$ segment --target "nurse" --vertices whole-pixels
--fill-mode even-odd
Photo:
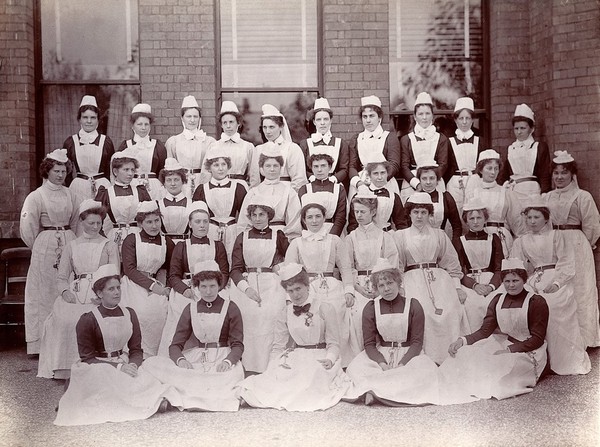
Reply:
[[[158,200],[163,196],[164,192],[162,184],[158,178],[159,171],[163,169],[167,155],[165,146],[160,140],[150,138],[150,131],[154,118],[150,105],[142,103],[134,106],[130,118],[130,122],[132,126],[133,136],[131,139],[125,140],[119,145],[118,152],[128,148],[138,161],[140,165],[134,177],[133,185],[144,185],[150,194],[152,200]]]
[[[82,98],[78,111],[77,119],[81,127],[78,133],[66,139],[62,146],[67,149],[67,156],[74,164],[73,180],[67,182],[74,196],[76,210],[83,199],[94,199],[100,186],[110,187],[110,161],[115,149],[109,137],[98,132],[100,111],[94,96],[87,95]]]
[[[201,173],[206,152],[216,144],[216,140],[212,137],[207,135],[205,131],[200,128],[201,124],[201,109],[195,97],[190,95],[182,99],[181,112],[181,119],[183,127],[183,131],[177,135],[169,137],[166,142],[167,156],[177,159],[186,171],[188,183],[183,187],[187,198],[191,198],[196,189],[199,185],[208,181],[210,177],[208,173]]]
[[[438,133],[433,123],[434,113],[433,100],[428,92],[420,92],[416,99],[414,109],[415,126],[412,132],[401,137],[400,141],[401,149],[401,164],[400,171],[403,178],[401,194],[401,198],[404,204],[408,197],[416,191],[422,191],[421,181],[416,177],[416,168],[425,161],[434,160],[437,164],[437,179],[443,179],[447,169],[448,157],[448,139],[442,134]],[[439,181],[439,187],[441,191],[445,190],[444,181]]]
[[[184,240],[188,237],[188,216],[187,207],[192,201],[186,197],[183,188],[187,181],[187,177],[185,169],[181,166],[177,160],[173,158],[167,158],[164,167],[159,174],[159,180],[164,186],[164,196],[157,201],[160,210],[162,223],[161,230],[162,233],[172,239],[174,243],[178,243]]]
[[[331,132],[331,125],[333,116],[333,112],[326,98],[319,98],[315,100],[313,109],[309,113],[309,120],[314,126],[315,132],[308,138],[300,142],[300,147],[303,151],[306,162],[307,172],[311,172],[313,168],[310,157],[317,154],[326,154],[330,156],[332,161],[330,165],[327,178],[334,183],[341,183],[347,188],[349,180],[348,176],[349,162],[349,151],[348,144],[341,138],[333,136]],[[309,177],[309,181],[314,181],[315,174],[313,172],[313,176]]]
[[[264,173],[261,172],[260,157],[266,150],[280,152],[283,162],[281,165],[281,181],[287,183],[289,182],[294,191],[298,191],[301,186],[307,183],[306,168],[306,162],[302,151],[298,145],[292,141],[290,132],[284,115],[275,107],[269,104],[264,104],[262,107],[261,126],[260,131],[264,138],[265,143],[260,145],[255,148],[250,169],[250,187],[254,187],[258,185],[264,177]]]

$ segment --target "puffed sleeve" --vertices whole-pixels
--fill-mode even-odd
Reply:
[[[169,347],[169,356],[174,363],[177,363],[177,360],[183,356],[182,352],[186,343],[190,337],[193,331],[192,329],[191,316],[191,305],[196,305],[196,303],[191,303],[186,305],[179,319],[171,345]]]
[[[302,231],[300,214],[301,210],[301,204],[297,194],[292,188],[288,192],[288,201],[285,214],[285,220],[286,224],[283,230],[288,238],[292,239],[300,236]]]
[[[352,139],[349,142],[348,148],[349,154],[349,163],[348,161],[349,171],[348,169],[349,174],[350,184],[356,187],[356,184],[359,180],[358,174],[362,169],[358,153],[357,141],[358,135],[354,135]]]
[[[296,238],[290,242],[290,243],[285,255],[285,262],[286,264],[290,263],[294,263],[301,264],[300,256],[299,251],[299,244],[300,238]]]
[[[287,327],[287,307],[291,305],[291,303],[287,303],[287,305],[281,308],[281,309],[277,315],[273,331],[273,342],[270,357],[271,361],[279,357],[280,354],[286,349],[290,336],[289,331]]]
[[[123,240],[122,247],[122,252],[123,272],[128,278],[141,287],[149,291],[154,282],[154,281],[147,276],[143,274],[137,269],[136,246],[136,234],[130,234]]]
[[[435,229],[435,235],[438,239],[438,265],[445,270],[453,279],[455,286],[457,289],[461,287],[460,281],[463,275],[456,250],[455,249],[450,240],[443,230]]]
[[[354,293],[354,282],[352,272],[352,264],[348,250],[348,246],[344,243],[342,239],[336,236],[334,237],[335,257],[335,263],[338,268],[339,269],[344,287],[344,293]]]
[[[554,233],[554,254],[557,258],[555,270],[555,275],[552,281],[560,287],[564,286],[568,282],[575,276],[575,254],[573,245],[567,244],[561,231],[552,230]]]
[[[581,190],[576,200],[577,207],[580,214],[582,229],[591,246],[594,246],[600,236],[600,214],[592,196],[588,191]]]
[[[241,313],[238,306],[232,301],[230,301],[227,311],[227,317],[229,322],[228,327],[229,325],[228,343],[231,350],[226,359],[230,361],[233,366],[241,359],[244,350],[243,339],[243,322]]]
[[[341,140],[340,149],[336,171],[338,171],[334,174],[340,184],[345,182],[348,178],[349,174],[350,152],[348,143],[343,139]]]
[[[239,289],[243,292],[249,287],[248,283],[244,278],[243,280],[243,275],[246,271],[246,267],[244,258],[243,253],[243,232],[236,237],[232,251],[232,260],[230,277]]]
[[[398,250],[394,240],[393,236],[387,232],[383,232],[383,240],[381,252],[382,257],[388,259],[392,266],[399,266],[399,259]]]
[[[298,145],[294,143],[290,143],[289,150],[286,162],[286,166],[291,179],[291,184],[295,192],[303,185],[307,183],[306,164],[304,156],[302,151]]]
[[[534,175],[536,175],[540,184],[541,193],[545,193],[551,190],[552,184],[552,171],[551,162],[548,145],[544,142],[538,142],[538,150],[535,169]]]
[[[369,300],[363,309],[362,318],[362,323],[364,346],[365,352],[369,358],[371,360],[377,363],[387,363],[384,357],[376,347],[378,332],[376,323],[375,308],[375,300]]]
[[[404,275],[404,271],[408,262],[407,261],[406,253],[407,253],[405,237],[406,233],[402,230],[400,230],[395,232],[394,236],[394,240],[397,248],[398,256],[398,266],[400,271],[402,275]]]
[[[273,261],[273,265],[279,264],[285,260],[285,255],[289,247],[290,242],[287,236],[281,230],[277,230],[276,251]]]
[[[386,160],[390,163],[391,167],[391,171],[388,176],[388,181],[392,178],[399,177],[400,171],[400,165],[401,155],[400,144],[395,132],[391,132],[387,135],[384,149],[384,153]]]
[[[228,284],[229,278],[229,264],[226,249],[223,243],[219,241],[215,241],[215,260],[219,266],[219,269],[224,276],[223,281],[223,287]],[[177,244],[180,245],[185,245],[183,244]]]
[[[319,308],[319,313],[325,324],[326,358],[330,360],[334,364],[340,355],[340,342],[339,337],[340,331],[335,311],[332,305],[323,301]]]
[[[455,200],[449,192],[442,193],[444,204],[444,208],[447,219],[449,221],[452,228],[452,242],[456,248],[459,243],[459,239],[462,234],[462,221]]]
[[[76,241],[72,241],[67,244],[61,256],[60,262],[58,268],[57,283],[59,295],[61,295],[65,290],[69,290],[69,281],[71,273],[74,271],[72,259],[72,247],[74,242]]]
[[[141,345],[142,338],[140,325],[137,315],[133,309],[129,307],[127,307],[130,313],[131,320],[133,328],[133,332],[128,342],[129,356],[129,363],[133,363],[140,367],[143,361],[143,351]]]
[[[393,193],[394,199],[394,203],[392,213],[392,220],[394,224],[396,230],[408,228],[407,217],[399,195],[397,193]]]
[[[448,149],[449,143],[448,139],[444,134],[440,134],[434,158],[438,165],[437,171],[439,179],[443,179],[447,169],[448,163]]]
[[[98,324],[95,317],[91,311],[81,316],[76,325],[76,330],[79,358],[80,356],[81,361],[90,364],[101,362],[95,358],[96,356],[97,348],[96,344],[98,333]]]
[[[415,178],[411,171],[412,147],[409,136],[407,135],[403,135],[400,140],[401,151],[400,164],[400,175],[406,182],[410,183],[413,178]],[[418,185],[418,179],[417,182]]]
[[[137,187],[139,200],[140,202],[147,201],[152,201],[151,197],[149,193],[144,185],[138,185]]]
[[[165,146],[167,153],[167,157],[169,158],[173,158],[177,159],[176,148],[176,136],[172,136],[167,139]]]
[[[333,225],[329,233],[340,236],[346,224],[346,212],[347,202],[346,191],[342,183],[338,183],[339,186],[339,190],[336,207],[333,218]]]
[[[249,165],[249,184],[250,188],[254,188],[256,186],[261,183],[260,174],[259,163],[259,159],[261,152],[261,145],[254,148],[250,164]]]
[[[37,190],[29,194],[25,200],[21,212],[19,229],[21,238],[28,247],[32,248],[36,238],[41,229],[40,220],[40,215],[42,210],[40,194]]]
[[[405,365],[413,358],[417,356],[421,353],[423,347],[424,333],[425,318],[423,309],[420,303],[414,298],[406,298],[405,306],[410,306],[409,310],[409,325],[407,335],[407,341],[409,344],[409,348],[402,358],[400,362],[401,365]]]
[[[255,197],[256,193],[254,189],[250,189],[247,194],[246,194],[239,211],[238,219],[237,224],[237,230],[239,234],[245,230],[250,229],[252,225],[250,220],[247,214],[248,207],[252,202],[253,198]],[[196,189],[199,190],[200,188]]]
[[[186,243],[180,243],[175,245],[169,268],[168,277],[168,285],[174,289],[177,293],[182,294],[190,287],[183,282],[183,277],[185,272],[184,261],[187,257]]]

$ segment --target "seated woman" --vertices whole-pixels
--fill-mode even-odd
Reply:
[[[167,158],[164,167],[159,173],[159,180],[164,186],[164,197],[157,201],[161,215],[162,224],[161,229],[162,233],[172,239],[175,244],[186,239],[188,230],[188,218],[187,207],[192,201],[187,198],[183,189],[187,181],[187,177],[185,169],[181,166],[177,160],[173,158]]]
[[[198,263],[193,267],[192,292],[197,298],[186,306],[178,323],[173,341],[169,348],[169,358],[159,356],[148,359],[145,364],[148,371],[162,383],[172,386],[177,392],[177,399],[169,401],[181,410],[188,409],[211,411],[238,411],[240,402],[235,395],[234,386],[244,378],[244,371],[240,361],[244,350],[242,317],[238,305],[219,295],[224,279],[218,264],[212,260],[206,260]]]
[[[291,411],[305,411],[324,410],[337,404],[348,389],[350,382],[342,370],[339,354],[338,328],[334,309],[331,305],[322,301],[310,291],[310,278],[301,264],[285,264],[280,270],[281,284],[285,289],[289,297],[287,304],[278,314],[274,334],[274,340],[268,368],[264,373],[248,377],[238,385],[238,396],[246,401],[252,407],[277,409]]]
[[[111,173],[112,185],[107,188],[100,185],[95,200],[101,203],[107,210],[107,217],[104,222],[103,229],[104,233],[108,239],[116,243],[121,247],[123,240],[130,234],[139,232],[135,218],[139,203],[152,200],[144,185],[133,186],[132,182],[136,171],[139,166],[139,162],[129,150],[124,150],[114,154],[111,160]]]
[[[209,237],[213,240],[223,242],[230,262],[233,245],[238,233],[237,228],[237,221],[246,193],[246,188],[243,183],[229,178],[228,174],[232,166],[231,159],[221,147],[207,151],[204,164],[206,169],[211,175],[210,181],[199,186],[193,196],[192,200],[205,202],[208,207],[210,220]]]
[[[244,320],[244,338],[245,350],[243,364],[246,371],[262,372],[266,369],[273,342],[273,331],[276,317],[285,304],[285,291],[281,288],[277,274],[280,263],[284,261],[289,244],[288,239],[281,230],[274,229],[269,226],[275,214],[274,208],[270,204],[270,199],[254,195],[247,208],[247,217],[252,223],[252,228],[239,235],[235,241],[232,255],[231,278],[237,287],[230,287],[231,299],[239,306]]]
[[[369,177],[370,181],[368,188],[374,193],[377,198],[377,213],[374,219],[375,224],[384,231],[392,231],[407,228],[406,216],[404,210],[399,194],[394,191],[388,180],[391,170],[391,164],[385,160],[381,162],[371,162],[366,165],[365,170]],[[357,228],[358,224],[355,218],[352,205],[350,207],[347,231],[350,232]]]
[[[575,254],[572,246],[567,244],[562,233],[551,228],[549,224],[550,211],[540,198],[530,200],[523,212],[529,232],[515,240],[511,254],[532,266],[526,287],[545,298],[550,310],[546,339],[548,343],[548,358],[551,369],[558,375],[587,374],[591,369],[590,359],[586,351],[577,316],[577,303],[573,294],[573,286],[572,281],[575,275]]]
[[[325,217],[325,207],[318,203],[309,203],[303,207],[301,214],[303,223],[308,229],[303,231],[302,237],[294,239],[290,244],[285,256],[286,263],[295,263],[304,265],[311,279],[310,288],[312,293],[316,294],[322,301],[331,304],[336,311],[337,322],[340,329],[339,340],[342,359],[342,366],[346,367],[354,355],[349,346],[350,329],[349,325],[350,309],[354,304],[354,291],[352,273],[349,255],[346,246],[338,236],[328,233],[324,225]],[[341,281],[337,278],[334,271],[337,267],[342,279]]]
[[[370,280],[371,272],[378,258],[387,258],[393,266],[398,264],[398,251],[393,237],[390,233],[385,232],[374,223],[378,210],[378,203],[377,196],[365,186],[361,185],[358,192],[351,201],[358,227],[354,230],[344,239],[350,256],[356,300],[352,310],[350,323],[351,327],[350,334],[350,341],[353,357],[363,350],[362,317],[363,307],[378,295]]]
[[[445,404],[461,403],[490,398],[502,399],[530,392],[539,380],[547,361],[546,344],[545,339],[549,313],[545,298],[523,289],[528,276],[523,263],[518,259],[503,259],[501,270],[502,279],[506,292],[496,295],[489,305],[483,324],[478,331],[459,338],[450,345],[448,350],[450,357],[439,367],[440,381],[440,403]]]
[[[401,272],[386,259],[381,258],[377,262],[371,274],[371,280],[380,295],[365,306],[362,319],[365,349],[348,365],[347,372],[353,383],[345,398],[354,400],[365,394],[365,404],[370,406],[374,398],[387,405],[404,404],[421,404],[437,402],[438,392],[437,365],[422,352],[425,320],[423,309],[416,298],[408,299],[401,294]]]
[[[80,361],[72,366],[70,384],[60,401],[55,424],[63,426],[97,424],[107,422],[119,422],[146,419],[158,411],[166,411],[168,403],[165,399],[176,400],[176,395],[170,387],[163,385],[145,370],[141,345],[142,338],[137,315],[133,309],[119,305],[121,296],[119,269],[113,264],[104,264],[93,275],[92,289],[102,303],[89,312],[82,315],[76,327]]]
[[[411,221],[411,227],[394,233],[398,249],[400,270],[404,272],[404,286],[407,297],[416,298],[423,308],[425,315],[424,353],[439,364],[447,357],[447,346],[460,335],[468,331],[464,307],[460,304],[465,301],[466,295],[461,286],[460,280],[463,276],[456,251],[444,231],[430,227],[430,217],[433,212],[433,204],[428,193],[416,192],[407,200],[406,209]]]
[[[331,180],[330,173],[331,166],[334,161],[330,155],[323,153],[319,153],[318,149],[308,158],[308,163],[311,168],[312,174],[310,182],[299,189],[298,193],[302,206],[315,201],[321,204],[325,207],[326,219],[324,226],[329,233],[340,236],[346,224],[346,190],[344,186],[341,182]]]
[[[182,313],[186,306],[192,302],[197,301],[198,296],[193,293],[191,268],[199,262],[213,260],[217,262],[223,277],[222,289],[226,286],[229,279],[229,265],[225,248],[221,242],[212,240],[208,237],[209,225],[209,212],[206,203],[200,201],[191,203],[187,210],[191,234],[189,238],[182,243],[175,246],[169,264],[167,284],[171,287],[169,298],[167,316],[162,333],[158,354],[166,357]],[[222,296],[226,296],[223,290]]]
[[[502,247],[499,237],[495,234],[489,234],[484,231],[484,227],[488,214],[485,205],[474,199],[463,205],[463,219],[468,227],[468,231],[461,237],[457,249],[459,260],[463,274],[461,281],[462,287],[467,296],[464,306],[470,330],[473,332],[479,328],[485,316],[489,302],[498,292],[494,293],[501,285],[500,269],[503,256]]]
[[[117,245],[99,234],[106,211],[101,204],[90,199],[85,199],[79,207],[79,227],[83,229],[82,235],[67,244],[60,260],[57,282],[60,295],[54,303],[52,311],[45,321],[42,335],[38,368],[38,377],[64,379],[69,377],[71,365],[79,359],[75,327],[81,315],[93,309],[95,295],[92,289],[93,273],[102,265],[110,263],[120,267],[119,255]]]
[[[269,223],[274,230],[281,230],[290,239],[300,236],[301,232],[300,217],[301,204],[297,194],[289,182],[281,182],[281,176],[284,160],[281,150],[277,147],[268,147],[261,150],[258,162],[260,174],[265,177],[263,181],[249,190],[245,198],[240,211],[238,221],[238,232],[248,229],[252,226],[247,211],[248,207],[257,196],[268,198],[271,206],[275,213]]]
[[[157,355],[159,345],[167,314],[167,301],[171,290],[166,285],[166,273],[161,281],[157,279],[159,272],[163,277],[163,271],[169,264],[174,245],[170,239],[160,235],[161,216],[156,202],[142,202],[138,208],[136,216],[136,221],[141,229],[139,233],[129,235],[123,242],[122,250],[123,278],[123,303],[133,308],[138,315],[143,338],[142,345],[146,357]]]

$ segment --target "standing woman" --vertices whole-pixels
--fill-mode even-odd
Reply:
[[[114,151],[113,143],[109,137],[98,133],[97,129],[99,122],[100,111],[94,96],[87,95],[82,98],[78,112],[77,119],[81,127],[78,133],[66,139],[62,146],[67,149],[67,157],[74,165],[73,178],[69,186],[74,196],[76,208],[84,199],[93,199],[96,195],[99,186],[109,187],[110,183],[110,161]]]
[[[245,349],[243,364],[246,371],[263,372],[267,367],[273,341],[273,333],[276,317],[285,304],[285,292],[280,285],[278,276],[279,264],[283,262],[289,245],[288,239],[281,230],[272,229],[269,225],[275,213],[269,201],[264,198],[254,196],[247,208],[247,217],[252,223],[252,228],[243,231],[235,241],[232,255],[231,278],[237,287],[230,287],[231,298],[240,308],[244,321],[244,339]]]
[[[183,188],[187,181],[187,176],[185,170],[175,158],[167,158],[164,167],[159,174],[159,179],[164,187],[164,196],[157,201],[161,214],[162,225],[161,228],[162,233],[172,239],[175,244],[184,240],[188,237],[188,216],[187,207],[191,202],[184,193]]]
[[[587,347],[595,347],[600,345],[600,335],[598,301],[598,293],[593,252],[600,235],[600,219],[598,209],[591,194],[587,191],[580,189],[577,184],[577,164],[573,157],[566,151],[556,151],[552,164],[552,177],[555,188],[544,196],[546,203],[550,210],[553,228],[562,234],[566,244],[575,250],[575,278],[573,279],[574,295],[577,302],[577,314],[584,342]]]
[[[111,173],[114,178],[113,185],[106,188],[102,185],[98,191],[95,200],[101,203],[107,210],[107,217],[104,222],[103,231],[107,238],[120,246],[128,234],[139,232],[135,218],[139,204],[144,201],[151,201],[150,196],[144,185],[133,186],[132,182],[139,163],[133,154],[128,149],[114,154],[111,161]]]
[[[159,171],[163,169],[167,155],[165,145],[159,140],[150,138],[149,135],[154,118],[149,104],[137,104],[133,109],[130,117],[130,121],[134,135],[132,139],[123,141],[119,146],[118,152],[128,148],[138,161],[140,165],[135,175],[134,185],[144,185],[150,194],[152,200],[158,200],[163,196],[164,190],[161,183],[158,178]]]
[[[501,165],[500,156],[494,149],[489,149],[480,153],[476,169],[481,179],[473,177],[466,188],[466,201],[476,199],[481,203],[485,204],[488,211],[488,219],[484,227],[487,233],[498,235],[502,244],[504,258],[508,257],[513,243],[513,233],[523,234],[520,204],[513,192],[499,185],[497,179]]]
[[[368,185],[370,181],[369,177],[365,170],[367,163],[388,161],[390,165],[390,171],[388,177],[390,191],[399,192],[399,187],[396,179],[400,172],[400,147],[399,142],[395,134],[388,131],[384,131],[381,125],[383,114],[381,100],[375,96],[362,97],[359,113],[364,130],[350,141],[349,176],[350,180],[349,197],[353,197],[358,187],[362,184]]]
[[[301,141],[300,146],[304,154],[307,172],[311,172],[313,167],[309,160],[311,156],[317,154],[326,154],[330,156],[332,160],[328,177],[332,182],[344,184],[346,188],[348,186],[349,152],[348,144],[339,137],[333,137],[331,131],[331,121],[333,117],[333,113],[326,98],[319,98],[315,100],[313,110],[309,111],[310,115],[309,119],[314,124],[315,132],[310,137],[305,140]],[[314,174],[308,180],[313,181]]]
[[[301,186],[307,183],[306,166],[306,162],[302,151],[298,145],[292,141],[290,132],[284,115],[275,107],[269,104],[262,105],[261,127],[260,131],[264,138],[265,143],[256,147],[253,154],[250,169],[250,187],[258,186],[264,176],[260,171],[260,156],[266,150],[281,152],[283,163],[281,166],[281,181],[290,183],[294,191],[298,191]]]
[[[81,236],[67,244],[61,258],[57,276],[59,295],[54,303],[52,311],[44,324],[38,368],[38,377],[64,379],[69,377],[71,365],[79,359],[75,328],[80,316],[94,308],[94,300],[96,296],[92,289],[93,275],[102,264],[113,264],[120,269],[118,246],[100,234],[106,211],[101,204],[87,198],[79,207],[79,225],[82,230]]]
[[[221,146],[207,152],[205,159],[205,168],[211,175],[210,181],[198,187],[193,196],[193,201],[201,201],[207,204],[210,215],[210,222],[209,237],[213,240],[222,242],[226,249],[229,261],[231,261],[231,255],[235,239],[238,233],[237,226],[238,217],[247,191],[243,181],[228,178],[228,174],[232,167],[232,160],[225,152]]]
[[[548,144],[534,140],[533,134],[535,127],[534,113],[528,105],[521,104],[516,107],[512,121],[513,129],[516,140],[502,153],[503,161],[503,170],[500,175],[499,182],[502,183],[508,181],[523,206],[532,196],[550,191],[551,187],[552,171]]]
[[[240,135],[243,125],[243,116],[239,111],[235,103],[231,101],[223,101],[218,119],[222,130],[221,137],[217,141],[215,146],[230,159],[231,166],[228,175],[229,179],[235,179],[248,189],[249,170],[255,146],[251,143],[242,139]],[[207,172],[211,169],[207,169],[205,163],[204,171]]]
[[[460,241],[456,247],[463,274],[461,281],[463,289],[467,296],[464,305],[471,333],[479,328],[485,316],[490,300],[496,295],[495,291],[500,287],[501,283],[500,271],[503,254],[501,241],[497,234],[489,234],[485,232],[484,227],[489,215],[486,206],[474,199],[464,204],[463,218],[468,228],[467,233],[460,237]]]
[[[194,96],[189,95],[183,99],[181,109],[181,118],[183,127],[183,131],[179,134],[169,137],[166,142],[167,156],[177,159],[178,161],[186,170],[188,181],[184,188],[187,197],[191,198],[196,189],[201,183],[205,183],[209,178],[207,173],[201,174],[201,172],[206,152],[215,145],[216,141],[213,137],[209,136],[200,128],[201,124],[201,110]]]
[[[448,165],[444,178],[447,190],[453,197],[459,212],[462,213],[462,209],[465,199],[465,190],[470,180],[474,176],[478,156],[482,149],[480,138],[474,134],[472,127],[475,109],[473,99],[468,97],[463,97],[458,99],[455,105],[453,116],[457,127],[455,135],[449,138],[450,146],[448,150]]]
[[[45,156],[40,166],[40,174],[44,181],[42,185],[28,195],[23,204],[20,219],[20,234],[23,241],[32,251],[25,289],[25,329],[28,354],[39,354],[44,321],[51,311],[54,302],[59,294],[57,283],[58,270],[62,253],[66,245],[76,237],[72,229],[76,229],[77,219],[77,210],[74,204],[75,199],[70,190],[63,185],[72,168],[72,164],[67,157],[67,149],[57,149]]]
[[[307,229],[302,232],[302,237],[292,240],[285,256],[286,263],[302,264],[310,277],[310,290],[324,302],[330,303],[336,312],[338,326],[340,330],[339,339],[342,362],[342,366],[346,367],[352,357],[349,342],[349,327],[350,309],[354,304],[354,290],[351,264],[347,248],[339,236],[329,233],[325,225],[325,207],[319,203],[312,202],[305,205],[301,212],[302,221]],[[337,267],[342,280],[337,279],[334,272]]]
[[[278,314],[274,332],[274,340],[268,368],[264,373],[249,377],[238,385],[238,393],[250,406],[260,408],[271,408],[290,411],[307,411],[324,410],[337,404],[347,391],[350,382],[342,369],[339,353],[338,327],[334,310],[330,304],[323,301],[312,293],[309,287],[309,276],[301,264],[285,264],[280,271],[281,284],[290,298]]]
[[[398,249],[400,270],[404,272],[404,286],[407,297],[414,297],[420,302],[425,314],[424,353],[440,365],[448,355],[447,348],[458,336],[468,332],[463,304],[467,294],[462,290],[460,281],[463,276],[456,252],[444,230],[432,228],[430,224],[430,217],[433,212],[433,204],[429,195],[423,192],[417,192],[409,197],[406,206],[407,213],[410,217],[411,225],[408,229],[396,231],[395,238]]]
[[[528,233],[516,239],[510,255],[529,263],[533,269],[530,273],[526,287],[545,298],[550,311],[546,339],[548,343],[548,355],[550,367],[558,375],[587,374],[591,369],[590,359],[586,351],[586,346],[582,337],[577,314],[577,302],[573,295],[572,281],[575,275],[575,253],[572,246],[568,245],[561,231],[552,229],[549,224],[550,210],[539,197],[530,200],[524,211]]]
[[[223,282],[221,286],[222,290],[227,285],[229,277],[229,265],[226,250],[223,244],[208,237],[210,225],[208,208],[204,202],[198,201],[190,204],[187,208],[189,223],[191,234],[186,240],[176,245],[170,260],[168,272],[168,284],[171,289],[169,299],[167,317],[162,334],[159,349],[159,355],[168,356],[168,351],[184,308],[191,302],[197,301],[198,297],[193,291],[191,270],[198,262],[211,261],[216,261],[222,274]]]
[[[162,282],[157,279],[159,271],[166,269],[169,264],[174,245],[170,239],[160,234],[161,219],[159,210],[156,202],[149,201],[140,203],[136,217],[136,221],[141,229],[138,233],[130,234],[123,240],[122,251],[122,259],[124,276],[122,280],[123,294],[123,303],[134,309],[138,315],[142,336],[142,348],[146,357],[157,355],[159,345],[167,315],[167,301],[171,290],[165,285],[166,274],[162,275]]]
[[[438,179],[443,179],[447,169],[448,157],[448,140],[445,135],[438,133],[433,123],[434,113],[434,106],[431,96],[425,92],[420,92],[417,97],[414,108],[415,125],[413,131],[401,137],[400,141],[401,149],[401,175],[403,179],[400,197],[404,203],[415,191],[423,191],[420,181],[416,176],[416,168],[428,160],[435,160],[438,165],[437,169]],[[439,187],[441,191],[445,190],[444,182],[440,180]]]

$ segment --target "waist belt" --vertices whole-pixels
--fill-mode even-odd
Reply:
[[[280,181],[287,181],[291,182],[291,177],[289,176],[281,176],[280,179]]]
[[[172,239],[179,239],[184,240],[188,238],[188,236],[184,234],[176,234],[166,233],[163,235],[169,237]]]
[[[334,223],[334,219],[332,218],[326,218],[325,221],[325,223]]]
[[[507,337],[508,341],[512,342],[513,343],[521,343],[522,341],[523,340],[519,340],[509,335]]]
[[[582,226],[581,225],[567,224],[563,225],[559,225],[553,224],[553,229],[558,230],[582,230]]]
[[[477,274],[485,272],[490,272],[492,271],[488,268],[483,268],[485,269],[469,269],[469,274]]]
[[[115,358],[120,356],[123,354],[123,350],[116,350],[118,351],[107,352],[105,351],[98,354],[97,357],[106,358]]]
[[[156,179],[157,177],[158,176],[154,173],[146,173],[144,174],[136,174],[135,173],[134,178],[139,178]]]
[[[86,278],[92,278],[93,276],[93,274],[91,273],[84,273],[79,275],[75,274],[74,277],[75,280]]]
[[[104,177],[104,175],[103,173],[95,174],[89,174],[91,175],[81,173],[77,173],[75,177],[87,180],[94,180],[99,179]]]
[[[228,343],[212,342],[207,343],[199,342],[199,347],[204,349],[215,348],[228,347],[229,345]]]
[[[505,227],[505,224],[502,222],[488,222],[484,224],[484,227]]]
[[[220,227],[225,227],[233,225],[237,224],[236,223],[235,218],[229,218],[232,219],[228,222],[220,222],[212,218],[209,219],[210,223],[211,223]]]
[[[273,271],[273,269],[269,267],[262,267],[254,268],[250,267],[245,270],[250,273],[272,273]]]
[[[437,268],[439,264],[435,263],[422,263],[420,264],[416,264],[408,266],[405,267],[405,272],[407,272],[416,269],[420,269]]]
[[[543,265],[535,267],[534,270],[536,272],[541,272],[546,270],[553,269],[556,267],[556,264],[551,264],[547,265]]]
[[[410,346],[410,342],[394,342],[382,341],[379,343],[381,347],[408,347]]]
[[[317,343],[319,344],[307,345],[296,345],[296,348],[301,349],[326,349],[326,343]]]
[[[392,224],[388,224],[388,226],[384,228],[382,228],[382,231],[386,232],[393,231],[393,229],[391,225]]]
[[[246,179],[246,176],[242,174],[229,174],[229,178],[231,179],[244,180]]]
[[[183,274],[183,279],[192,279],[193,275],[191,274],[193,273],[187,272]]]
[[[121,229],[122,228],[137,227],[137,222],[133,222],[125,224],[123,223],[113,223],[113,228],[117,228]]]
[[[514,180],[512,181],[516,184],[523,183],[521,182],[533,181],[537,182],[537,177],[535,176],[527,176],[529,177],[525,177]]]
[[[186,173],[191,174],[197,174],[201,172],[201,169],[192,169],[184,168],[186,172]]]
[[[369,276],[371,274],[371,270],[358,270],[357,273],[360,276]]]
[[[49,230],[63,231],[70,230],[70,226],[68,225],[64,226],[44,226],[43,229],[44,231]]]
[[[467,175],[471,175],[475,173],[475,171],[473,170],[456,170],[454,174],[454,175],[458,175],[462,176]]]
[[[273,221],[268,224],[272,226],[276,225],[278,225],[285,226],[286,225],[285,221]]]
[[[321,277],[334,277],[334,273],[332,272],[325,272],[321,273],[308,273],[308,276],[312,278],[323,276]]]
[[[151,278],[155,279],[156,277],[156,273],[153,273],[141,271],[138,270],[141,274],[148,277],[149,278]]]

